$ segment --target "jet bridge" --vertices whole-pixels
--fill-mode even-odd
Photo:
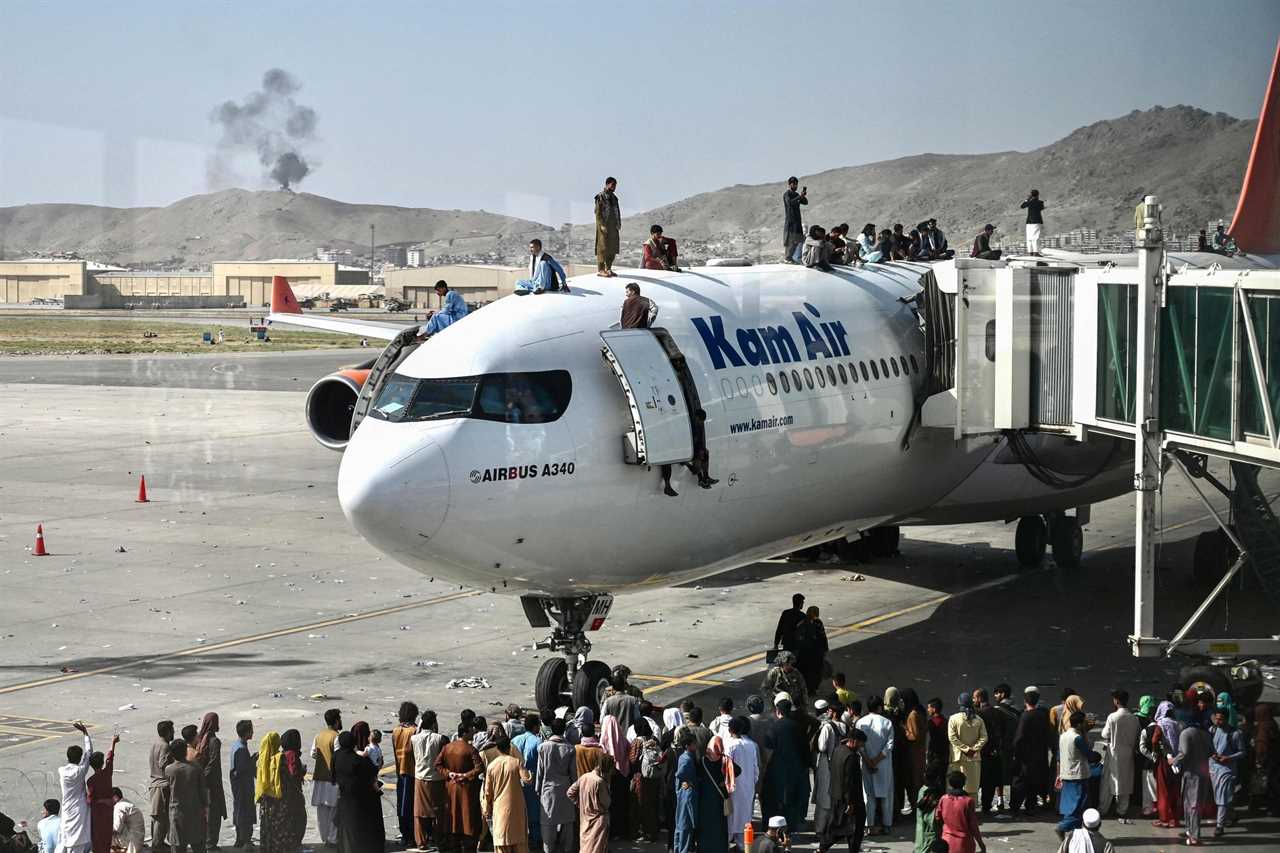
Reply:
[[[1143,206],[1143,227],[1137,231],[1137,266],[1097,265],[1038,259],[991,261],[962,259],[935,266],[935,279],[922,296],[932,391],[921,410],[921,426],[951,431],[956,439],[1002,432],[1013,441],[1030,432],[1055,434],[1084,442],[1097,435],[1133,440],[1136,531],[1134,631],[1128,639],[1136,657],[1181,654],[1219,659],[1280,653],[1280,638],[1192,639],[1191,630],[1221,592],[1248,566],[1271,601],[1280,604],[1280,524],[1256,478],[1261,468],[1280,468],[1280,271],[1212,264],[1200,269],[1165,256],[1158,200],[1148,195]],[[1157,494],[1174,467],[1186,477],[1221,527],[1196,542],[1196,575],[1214,575],[1214,589],[1183,628],[1167,639],[1154,635],[1154,585]],[[1209,474],[1207,460],[1226,459],[1232,472],[1230,487]],[[1205,495],[1206,484],[1229,497],[1229,513],[1217,512]]]

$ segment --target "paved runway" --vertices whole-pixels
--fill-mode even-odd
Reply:
[[[196,723],[205,710],[218,710],[228,742],[236,719],[252,718],[259,733],[293,727],[312,734],[325,707],[342,707],[348,724],[361,719],[389,731],[397,704],[407,697],[453,721],[464,706],[493,717],[507,701],[528,702],[539,654],[516,599],[447,585],[385,560],[351,531],[335,502],[334,485],[339,456],[314,444],[300,419],[303,392],[315,377],[370,350],[224,357],[0,359],[0,721],[0,811],[32,821],[67,741],[65,722],[83,716],[101,742],[120,732],[116,780],[133,797],[142,798],[148,750],[157,718]],[[834,647],[833,660],[860,694],[909,684],[954,706],[956,692],[1001,681],[1039,684],[1049,696],[1068,683],[1083,692],[1090,710],[1102,711],[1113,684],[1141,693],[1166,690],[1177,665],[1130,658],[1122,638],[1130,630],[1132,515],[1129,497],[1095,507],[1082,568],[1018,573],[1012,556],[1013,527],[991,524],[905,530],[901,556],[863,567],[763,562],[693,584],[620,597],[592,656],[630,665],[659,704],[693,695],[709,710],[722,694],[740,701],[757,689],[777,613],[798,589],[821,608]],[[1191,539],[1213,522],[1176,478],[1164,494],[1160,629],[1168,631],[1196,602],[1186,584]],[[1248,590],[1233,590],[1209,622],[1214,629],[1276,631],[1275,610]],[[1044,825],[989,825],[995,850],[1046,850],[1057,843]],[[1108,826],[1139,850],[1166,846],[1149,825]],[[1276,826],[1262,822],[1257,831],[1231,838],[1243,848],[1273,846]],[[36,523],[43,522],[51,557],[32,558],[27,551]],[[446,690],[446,681],[465,675],[483,675],[492,689]],[[138,474],[146,473],[152,503],[134,503]],[[884,849],[907,850],[910,830],[906,826]]]

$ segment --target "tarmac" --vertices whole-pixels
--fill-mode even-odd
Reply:
[[[0,359],[0,811],[35,824],[41,799],[57,795],[56,776],[74,719],[86,720],[98,745],[120,733],[115,782],[136,802],[144,802],[148,753],[157,719],[196,724],[206,710],[220,713],[224,745],[233,739],[236,719],[253,719],[257,733],[296,727],[308,742],[326,708],[339,707],[347,725],[362,719],[389,734],[400,700],[437,709],[445,727],[467,706],[493,720],[507,702],[529,703],[540,653],[516,598],[448,585],[384,559],[349,528],[334,498],[339,456],[314,443],[301,419],[304,392],[324,372],[370,354],[365,350],[279,354]],[[766,561],[684,586],[619,596],[606,629],[593,636],[595,658],[632,667],[636,682],[660,705],[691,696],[710,713],[722,695],[741,702],[758,688],[778,612],[798,590],[821,609],[833,648],[831,661],[862,697],[892,684],[943,698],[950,710],[959,691],[1000,682],[1038,685],[1049,700],[1068,684],[1085,696],[1088,710],[1105,716],[1111,687],[1162,695],[1177,675],[1177,661],[1134,659],[1124,643],[1132,622],[1132,499],[1126,496],[1094,507],[1081,568],[1019,571],[1013,555],[1013,526],[999,523],[904,529],[900,555],[861,566]],[[1167,637],[1204,596],[1189,572],[1194,536],[1214,523],[1177,473],[1171,473],[1163,498],[1157,629]],[[1228,636],[1277,633],[1276,608],[1247,586],[1233,586],[1202,627]],[[1058,843],[1048,821],[983,824],[992,850],[1052,850]],[[1103,831],[1120,846],[1158,851],[1178,842],[1173,832],[1108,820]],[[1226,837],[1232,848],[1270,850],[1280,843],[1280,821],[1248,817]],[[902,820],[891,837],[866,842],[864,850],[910,850],[914,825]],[[489,689],[446,689],[451,678],[485,677]],[[36,523],[43,523],[49,557],[30,556]],[[141,474],[146,474],[150,503],[135,502]],[[394,796],[386,805],[388,837],[395,837]],[[1280,475],[1263,479],[1269,493],[1280,494]],[[797,848],[812,847],[812,835],[801,834]],[[316,840],[313,817],[306,844]]]

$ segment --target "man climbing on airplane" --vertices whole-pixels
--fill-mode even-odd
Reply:
[[[429,315],[427,321],[419,330],[418,338],[425,340],[465,316],[469,312],[465,302],[459,293],[451,290],[445,280],[438,280],[434,286],[435,293],[442,301],[442,307]]]
[[[541,294],[547,291],[561,291],[568,292],[567,277],[563,267],[549,254],[544,251],[541,240],[535,238],[529,242],[530,261],[528,278],[518,280],[515,285],[515,293],[522,296],[530,293]]]

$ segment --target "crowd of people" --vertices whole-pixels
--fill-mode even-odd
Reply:
[[[237,850],[250,846],[256,823],[263,853],[299,851],[308,823],[307,777],[320,843],[346,853],[384,853],[389,839],[405,850],[513,853],[604,853],[619,840],[662,843],[674,853],[777,853],[801,833],[811,833],[822,853],[841,843],[858,853],[865,837],[888,834],[896,822],[913,821],[918,853],[986,850],[981,823],[1054,815],[1063,853],[1109,853],[1103,818],[1129,823],[1141,813],[1191,846],[1200,845],[1204,823],[1219,837],[1234,823],[1237,801],[1280,814],[1280,733],[1269,704],[1241,712],[1229,697],[1175,686],[1162,701],[1145,695],[1131,711],[1127,692],[1116,689],[1104,720],[1087,713],[1083,698],[1068,688],[1058,704],[1046,708],[1036,687],[1025,687],[1018,703],[1007,683],[962,693],[949,713],[939,697],[922,704],[915,689],[891,687],[860,699],[839,672],[826,676],[797,668],[795,652],[784,647],[744,709],[723,697],[712,717],[691,701],[659,709],[629,683],[629,669],[615,668],[599,714],[589,707],[528,710],[512,704],[494,722],[466,709],[444,734],[436,712],[403,702],[384,757],[381,733],[362,720],[345,729],[340,709],[329,709],[307,752],[298,729],[256,735],[251,720],[237,722],[224,783],[219,717],[211,712],[176,735],[172,721],[161,721],[151,750],[146,811],[126,799],[112,779],[117,738],[106,755],[95,751],[87,729],[58,772],[62,798],[46,801],[35,847],[42,853],[139,853],[148,842],[153,853],[217,850],[224,820],[231,818]],[[777,642],[804,650],[821,620],[799,601],[779,619]],[[394,824],[384,822],[383,798],[394,799]],[[394,774],[394,791],[379,777]]]

